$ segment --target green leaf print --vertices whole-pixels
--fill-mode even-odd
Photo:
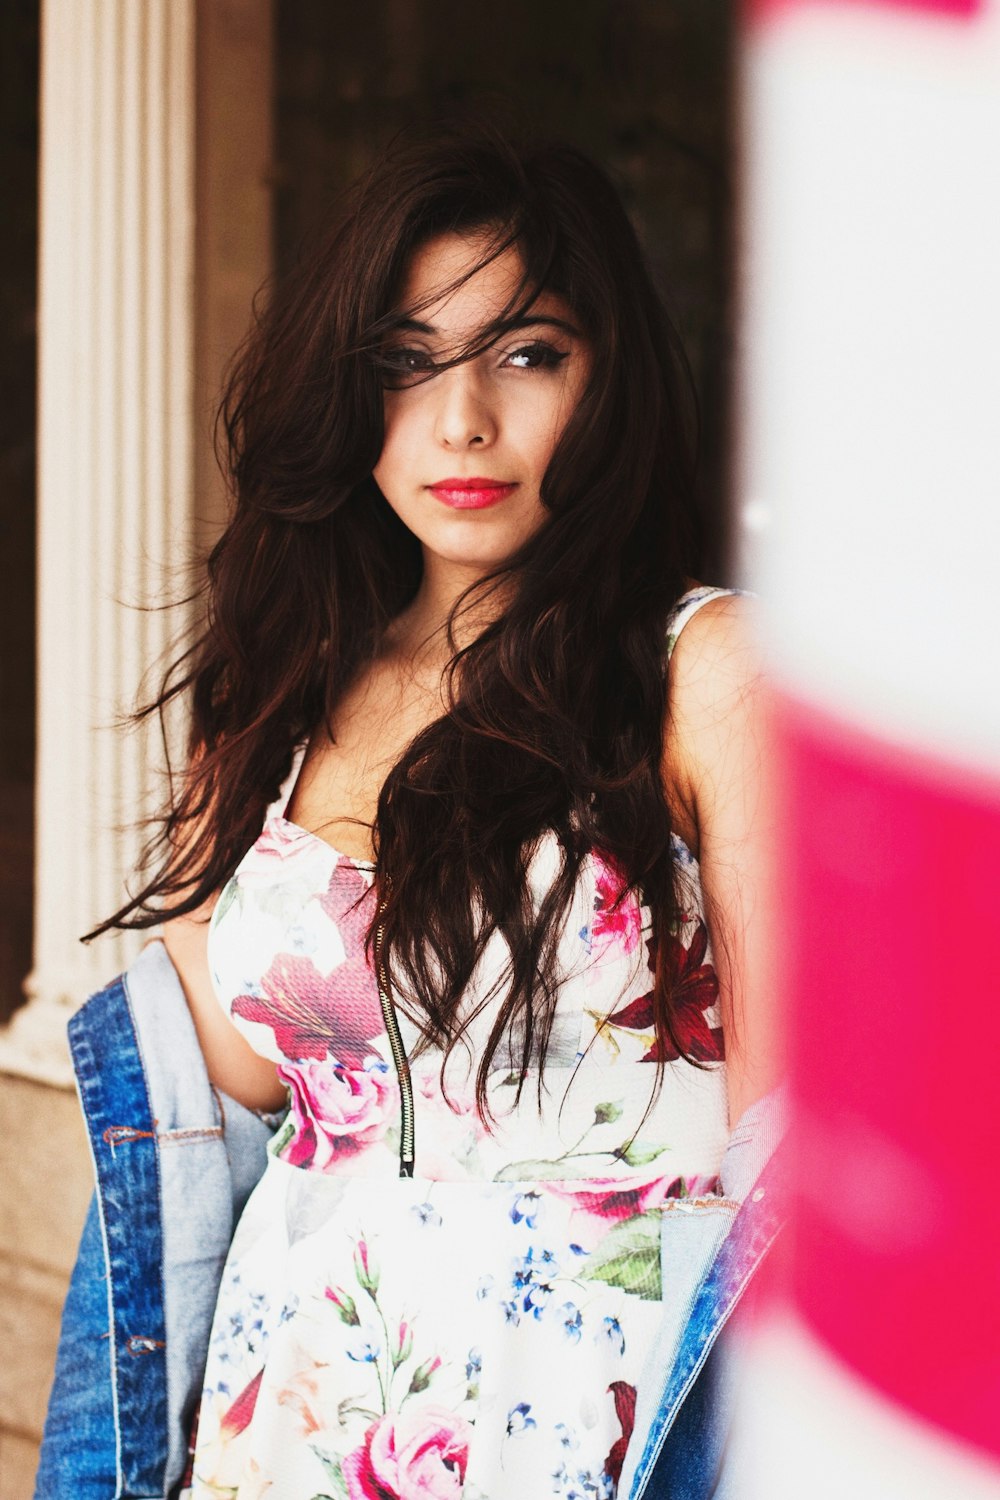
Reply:
[[[642,1214],[615,1224],[609,1230],[600,1245],[577,1274],[579,1279],[600,1281],[648,1300],[660,1300],[662,1293],[660,1250],[660,1218],[658,1214]]]
[[[310,1445],[311,1450],[323,1467],[333,1487],[329,1495],[318,1494],[312,1500],[349,1500],[349,1494],[343,1472],[340,1458],[328,1454],[321,1449],[314,1445]]]
[[[225,917],[228,911],[235,901],[242,905],[242,893],[237,879],[231,879],[224,887],[218,899],[212,918],[213,924],[217,926]]]
[[[294,1136],[296,1128],[294,1118],[289,1114],[268,1144],[268,1154],[272,1156],[279,1156],[284,1149]]]
[[[655,1146],[639,1141],[631,1141],[617,1151],[618,1158],[633,1167],[637,1167],[647,1165],[659,1157],[666,1148],[661,1145]]]
[[[595,1108],[594,1121],[595,1125],[599,1125],[616,1122],[623,1114],[623,1103],[619,1101],[607,1101],[598,1104]]]
[[[508,1164],[496,1174],[494,1180],[500,1182],[582,1179],[593,1175],[593,1157],[588,1155],[588,1159],[575,1162],[568,1158],[554,1159],[529,1159]]]

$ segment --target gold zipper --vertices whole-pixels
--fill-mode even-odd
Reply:
[[[386,970],[381,954],[384,928],[381,921],[376,929],[375,948],[380,1003],[399,1085],[401,1102],[400,1161],[399,1177],[412,1178],[414,1174],[414,1105],[412,1084],[408,1060],[400,1031],[395,1008],[389,988]],[[380,916],[385,908],[384,900],[379,907]]]

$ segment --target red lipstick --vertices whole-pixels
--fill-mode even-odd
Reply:
[[[468,478],[446,478],[428,487],[433,495],[444,504],[456,509],[477,509],[489,507],[507,498],[516,489],[516,484],[502,482],[487,478],[472,477]]]

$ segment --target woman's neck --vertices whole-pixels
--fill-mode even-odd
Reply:
[[[433,657],[442,667],[452,654],[447,628],[453,611],[466,592],[480,581],[481,573],[476,569],[425,555],[422,579],[415,597],[394,621],[388,633],[388,643],[392,649],[410,657]],[[460,649],[474,639],[502,610],[510,592],[509,580],[499,580],[472,595],[462,603],[453,621],[454,647]]]

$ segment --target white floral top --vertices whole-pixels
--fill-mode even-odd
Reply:
[[[239,1500],[527,1500],[536,1496],[613,1497],[633,1417],[636,1383],[667,1288],[660,1259],[660,1220],[693,1196],[712,1192],[728,1132],[716,990],[695,862],[677,841],[687,908],[678,929],[681,1041],[704,1068],[667,1056],[663,1086],[651,1103],[657,1051],[652,1022],[649,912],[635,900],[615,904],[622,882],[597,854],[588,858],[560,944],[561,984],[540,1102],[530,1078],[517,1105],[512,1067],[497,1065],[489,1084],[490,1128],[481,1121],[473,1097],[478,1043],[492,1025],[489,1005],[469,1024],[468,1047],[452,1054],[442,1083],[440,1053],[426,1052],[411,1061],[416,1123],[415,1175],[399,1175],[400,1090],[364,939],[372,914],[373,872],[284,818],[297,766],[258,839],[219,898],[210,933],[210,961],[221,1002],[258,1052],[274,1060],[289,1089],[290,1111],[233,1239],[214,1322],[193,1465],[191,1500],[239,1496]],[[470,994],[470,1012],[504,966],[505,949],[497,937]],[[559,857],[553,839],[541,841],[531,880],[542,893]],[[717,590],[697,590],[680,601],[669,646],[688,617]],[[401,1014],[403,1041],[411,1054],[417,1035]]]

